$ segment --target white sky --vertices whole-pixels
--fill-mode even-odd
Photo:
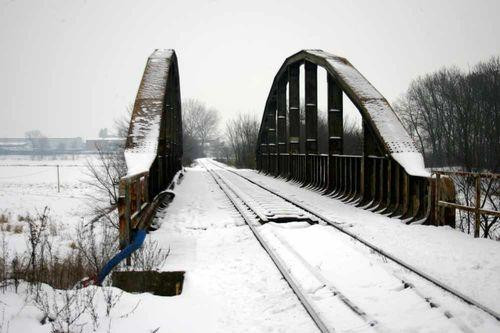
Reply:
[[[112,126],[113,119],[123,113],[128,105],[133,102],[147,57],[156,48],[175,48],[179,59],[182,98],[198,98],[218,109],[226,119],[240,112],[253,112],[260,117],[273,77],[286,57],[304,48],[318,48],[345,57],[391,102],[405,91],[413,78],[444,66],[454,65],[465,69],[493,55],[500,55],[500,1],[369,1],[305,1],[215,0],[211,1],[67,0],[0,0],[0,136],[23,136],[26,130],[38,129],[50,136],[97,136],[99,128]]]

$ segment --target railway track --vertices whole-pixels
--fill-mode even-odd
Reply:
[[[397,304],[401,302],[415,304],[416,311],[409,315],[423,321],[430,320],[442,330],[473,332],[464,322],[415,290],[412,284],[395,276],[387,277],[387,272],[376,271],[370,278],[374,284],[370,291],[364,290],[342,292],[345,286],[337,287],[335,280],[310,263],[307,257],[301,254],[300,241],[293,243],[287,240],[286,233],[280,233],[281,222],[291,222],[284,225],[311,224],[319,223],[332,225],[337,233],[349,238],[388,260],[445,291],[464,302],[474,306],[500,321],[500,315],[457,291],[447,286],[421,271],[344,229],[340,224],[310,210],[303,204],[276,192],[216,162],[206,159],[201,162],[244,219],[262,246],[266,250],[321,332],[346,331],[391,331],[399,329],[397,324],[384,319],[377,309],[377,302],[369,302],[359,294],[375,292],[378,297],[385,297],[391,311],[410,311],[406,309],[398,309]],[[343,266],[342,270],[354,277],[358,265],[364,262],[363,258],[358,258],[353,267]],[[335,249],[348,256],[357,256],[347,247],[342,249]]]

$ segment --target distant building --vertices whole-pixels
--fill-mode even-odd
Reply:
[[[99,148],[102,151],[108,152],[111,151],[115,151],[124,146],[126,139],[124,138],[110,137],[105,138],[94,138],[86,139],[85,150],[91,152],[97,152]]]
[[[113,137],[105,138],[91,138],[84,141],[81,137],[69,138],[51,138],[42,137],[38,138],[0,138],[0,154],[8,155],[17,154],[40,154],[44,155],[57,154],[97,153],[98,147],[105,152],[109,152],[117,150],[124,145],[126,139]]]
[[[0,138],[0,154],[7,154],[11,153],[27,151],[31,151],[32,149],[31,145],[29,143],[26,138]]]
[[[74,138],[45,138],[32,138],[26,139],[32,146],[33,150],[38,151],[59,152],[57,153],[71,152],[75,152],[80,151],[84,147],[82,138],[78,137]]]

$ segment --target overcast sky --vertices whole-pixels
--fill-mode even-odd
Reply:
[[[241,112],[261,114],[273,77],[286,57],[304,48],[318,48],[347,58],[390,102],[405,91],[413,78],[451,64],[467,70],[478,61],[500,54],[500,1],[396,1],[329,1],[215,0],[211,1],[67,0],[0,0],[0,136],[23,136],[26,130],[38,129],[50,136],[97,136],[99,128],[112,126],[113,119],[124,113],[127,106],[133,102],[147,58],[155,48],[174,48],[178,54],[182,97],[199,99],[216,108],[227,118]]]

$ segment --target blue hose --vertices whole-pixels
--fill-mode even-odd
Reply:
[[[146,230],[142,229],[136,231],[132,238],[132,242],[116,255],[105,265],[99,273],[97,277],[96,285],[101,285],[103,281],[113,268],[117,265],[123,260],[127,258],[134,252],[141,247],[146,237]]]

